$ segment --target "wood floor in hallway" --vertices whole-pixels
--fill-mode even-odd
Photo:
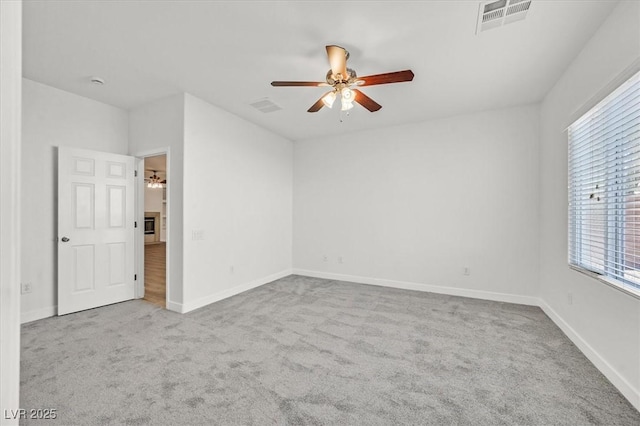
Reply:
[[[160,306],[164,308],[166,304],[166,243],[163,242],[159,243],[145,244],[145,293],[144,300]]]

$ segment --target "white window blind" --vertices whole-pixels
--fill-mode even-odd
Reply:
[[[568,128],[569,153],[569,261],[571,265],[603,276],[606,281],[640,295],[640,73],[637,73]]]

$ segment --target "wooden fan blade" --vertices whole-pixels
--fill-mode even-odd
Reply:
[[[321,97],[320,99],[311,106],[311,107],[306,111],[311,113],[318,112],[324,105],[324,104]]]
[[[361,86],[386,84],[399,82],[412,81],[414,77],[414,73],[410,70],[404,70],[400,71],[380,74],[361,77],[358,77],[358,81],[359,80],[365,81]]]
[[[328,94],[332,92],[333,91],[329,91],[321,96],[319,100],[312,105],[312,106],[306,111],[311,113],[319,111],[324,105],[323,98]]]
[[[382,106],[362,92],[357,89],[351,89],[355,94],[354,101],[358,103],[367,109],[371,112],[379,111],[382,107]]]
[[[349,76],[346,68],[347,52],[344,48],[334,45],[330,45],[326,47],[327,53],[332,72],[332,77],[336,80],[340,80],[344,81],[348,80]]]
[[[290,87],[303,86],[316,87],[325,86],[328,84],[325,82],[316,82],[294,81],[273,81],[272,80],[271,85],[275,87]]]

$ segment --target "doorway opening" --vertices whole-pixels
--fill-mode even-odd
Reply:
[[[167,226],[168,215],[167,192],[167,158],[166,154],[144,157],[144,249],[144,300],[159,306],[166,308],[167,292],[166,278],[167,264],[167,241],[168,237]]]

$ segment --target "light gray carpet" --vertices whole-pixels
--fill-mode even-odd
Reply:
[[[27,324],[22,331],[21,407],[26,408],[57,408],[58,419],[54,421],[30,420],[21,423],[42,425],[141,424],[346,424],[359,425],[432,424],[497,425],[501,424],[640,425],[639,414],[560,331],[539,308],[325,280],[291,276],[185,315],[175,314],[142,301],[133,301]]]

